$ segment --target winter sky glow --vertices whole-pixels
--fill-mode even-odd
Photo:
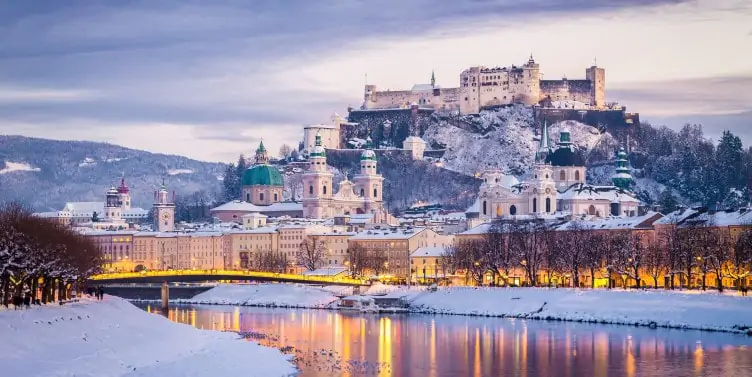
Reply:
[[[705,0],[687,1],[613,0],[337,1],[163,1],[120,2],[74,1],[59,2],[4,2],[0,7],[0,133],[52,138],[105,141],[150,151],[179,154],[203,160],[232,161],[242,152],[251,153],[261,136],[273,151],[283,143],[297,144],[304,124],[327,123],[333,110],[345,115],[347,106],[360,106],[365,76],[381,88],[407,88],[428,81],[433,68],[439,85],[456,87],[460,70],[471,65],[506,65],[523,63],[532,51],[547,78],[580,78],[594,59],[607,70],[607,100],[622,103],[649,121],[678,127],[685,122],[702,122],[711,138],[727,128],[742,136],[747,146],[752,140],[748,128],[752,120],[752,0]]]

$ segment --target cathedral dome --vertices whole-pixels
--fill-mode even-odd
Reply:
[[[546,162],[553,166],[585,166],[584,160],[580,154],[574,151],[568,147],[560,147],[546,157]]]
[[[284,184],[283,179],[277,168],[270,165],[263,164],[261,165],[257,165],[247,170],[243,175],[241,183],[242,186],[283,186]]]

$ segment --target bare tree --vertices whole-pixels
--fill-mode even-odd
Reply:
[[[682,273],[682,267],[683,234],[679,226],[679,218],[676,214],[668,215],[667,224],[659,229],[656,235],[658,243],[665,253],[667,272],[669,276],[669,288],[673,290],[675,287],[675,276]]]
[[[565,243],[560,241],[565,237],[565,233],[548,228],[544,235],[543,260],[542,266],[544,269],[546,274],[548,287],[551,287],[553,279],[563,274],[564,268],[562,260],[562,256],[565,251],[566,247]]]
[[[287,256],[283,253],[272,251],[261,251],[254,254],[256,261],[255,265],[256,265],[258,270],[267,272],[284,273],[289,263]]]
[[[297,261],[298,265],[312,271],[322,266],[327,253],[326,243],[320,237],[314,236],[307,236],[300,245]]]
[[[737,288],[741,289],[744,286],[742,282],[746,277],[750,275],[752,266],[752,228],[747,227],[734,239],[728,263],[724,264],[724,276],[733,279]]]
[[[589,231],[584,234],[586,240],[580,244],[584,248],[583,257],[583,266],[589,270],[591,281],[591,288],[595,288],[595,280],[596,272],[600,270],[604,264],[606,259],[603,245],[605,245],[608,241],[607,233],[601,233],[594,231]]]
[[[524,270],[531,286],[537,286],[537,274],[544,262],[545,234],[548,229],[548,225],[542,220],[535,218],[530,221],[522,221],[510,223],[509,245],[511,250],[520,257],[520,264]]]
[[[724,266],[730,262],[732,251],[730,243],[730,238],[727,228],[717,227],[713,224],[709,222],[700,234],[701,240],[701,255],[698,261],[699,268],[702,273],[702,289],[706,290],[706,275],[711,272],[716,278],[716,288],[719,292],[723,291]]]
[[[481,261],[484,240],[473,239],[471,240],[463,240],[457,241],[453,247],[446,249],[442,257],[453,271],[465,271],[466,278],[472,278],[477,285],[481,285],[483,281],[483,277],[486,271],[486,268]]]
[[[520,264],[519,255],[512,251],[509,244],[510,224],[498,221],[492,224],[484,238],[482,244],[482,254],[478,256],[479,262],[483,264],[486,270],[491,273],[495,281],[499,280],[503,281],[505,286],[508,285],[509,276],[511,269]]]
[[[368,254],[366,249],[359,243],[350,243],[347,250],[348,256],[348,261],[350,269],[350,273],[352,277],[359,277],[363,276],[363,273],[368,264]]]
[[[625,233],[625,242],[622,249],[617,252],[614,265],[615,268],[621,275],[634,280],[638,289],[642,286],[639,273],[643,265],[647,251],[647,244],[646,235],[638,231],[634,231],[629,233]],[[623,281],[624,288],[627,288],[627,279]]]
[[[293,148],[287,144],[283,144],[280,146],[279,153],[279,158],[282,159],[288,159],[293,151]]]
[[[653,280],[654,289],[658,287],[659,278],[665,274],[667,270],[666,267],[666,259],[667,261],[665,250],[653,242],[646,246],[643,262],[644,270]]]

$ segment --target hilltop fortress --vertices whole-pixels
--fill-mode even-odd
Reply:
[[[435,85],[435,78],[432,73],[431,84],[415,84],[411,90],[385,91],[378,91],[376,85],[366,85],[362,110],[408,108],[415,103],[422,108],[454,110],[464,114],[474,114],[485,108],[514,104],[523,104],[529,106],[540,104],[546,107],[567,108],[581,110],[603,110],[613,108],[615,104],[606,104],[605,79],[605,70],[594,65],[585,70],[585,79],[571,80],[564,78],[560,80],[542,80],[540,68],[531,55],[529,60],[523,66],[499,67],[490,68],[482,66],[471,67],[460,73],[459,87],[449,88],[442,88]]]

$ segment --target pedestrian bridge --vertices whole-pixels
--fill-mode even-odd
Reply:
[[[98,284],[137,283],[161,283],[221,281],[266,281],[324,285],[357,286],[366,286],[370,284],[368,281],[343,277],[313,276],[298,274],[275,273],[258,271],[228,270],[158,270],[151,271],[116,273],[99,274],[90,277],[89,280]]]

